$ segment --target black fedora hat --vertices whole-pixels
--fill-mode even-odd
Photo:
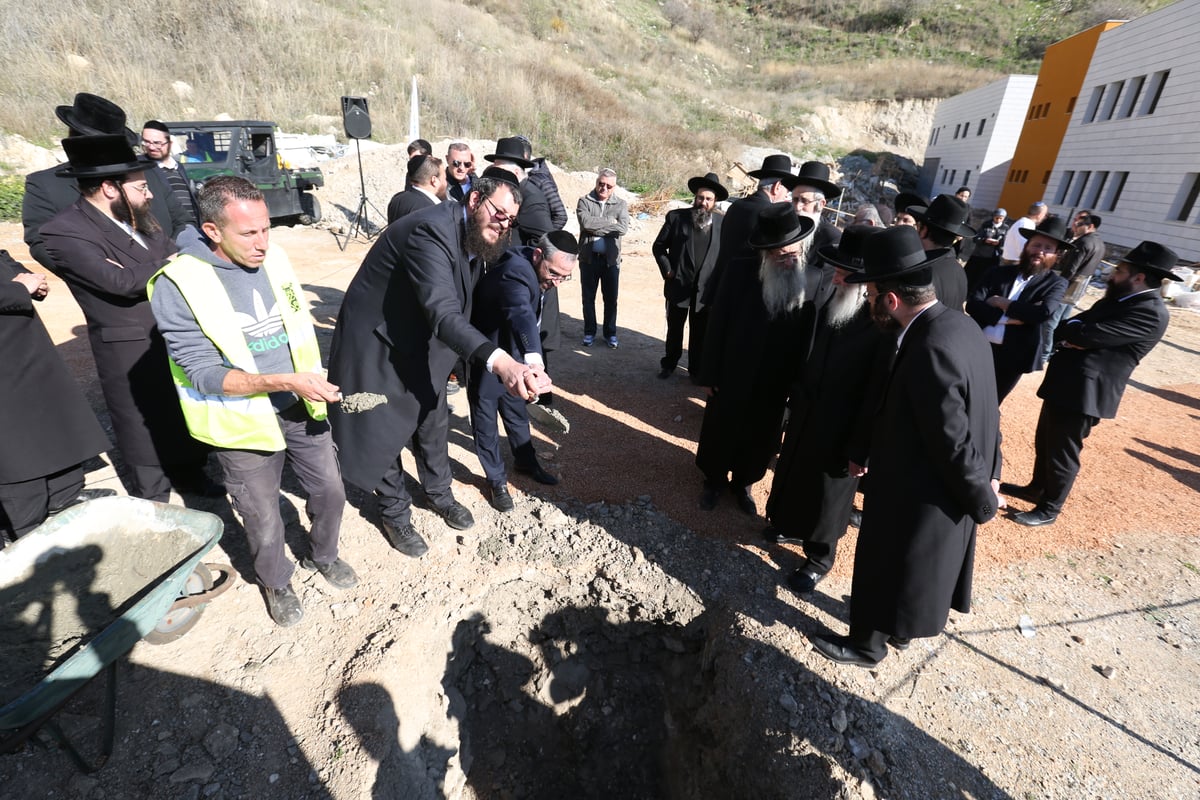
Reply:
[[[759,169],[746,173],[751,177],[761,180],[775,178],[791,178],[795,174],[791,171],[792,163],[790,156],[783,154],[774,154],[764,158],[762,165]]]
[[[55,114],[74,134],[85,135],[122,134],[130,146],[137,144],[138,136],[127,125],[127,118],[123,109],[105,98],[89,93],[76,93],[73,105],[61,105],[56,107]]]
[[[894,210],[898,213],[908,213],[908,209],[915,206],[922,207],[927,206],[929,201],[925,198],[914,193],[908,192],[899,192],[895,198],[893,204]]]
[[[77,179],[108,178],[153,168],[155,163],[143,156],[137,156],[123,134],[73,136],[60,141],[69,161],[69,165],[56,170],[55,174],[60,177]]]
[[[938,228],[957,236],[968,237],[974,236],[976,231],[966,224],[969,218],[969,207],[965,202],[953,195],[940,194],[927,207],[915,206],[908,208],[908,213],[918,220],[931,227]]]
[[[912,226],[900,225],[884,229],[877,234],[866,237],[862,245],[863,271],[845,277],[846,283],[865,283],[904,279],[904,283],[916,286],[926,285],[932,282],[932,272],[928,266],[930,260],[924,249],[919,235]]]
[[[694,195],[703,189],[707,189],[713,192],[717,202],[721,202],[727,199],[729,194],[727,189],[722,186],[717,175],[713,172],[709,172],[704,176],[697,176],[690,179],[687,184],[689,191]]]
[[[1170,248],[1153,241],[1143,241],[1121,258],[1120,262],[1131,265],[1140,271],[1174,281],[1184,280],[1171,270],[1178,264],[1179,258],[1176,252]]]
[[[1073,244],[1069,241],[1066,222],[1063,218],[1055,216],[1045,218],[1036,228],[1020,228],[1018,233],[1028,240],[1035,235],[1040,235],[1051,239],[1063,246],[1074,248]]]
[[[809,161],[802,164],[797,174],[784,180],[785,185],[790,191],[799,185],[807,185],[822,192],[827,200],[832,200],[841,195],[842,189],[830,180],[830,169],[825,163],[817,161]]]
[[[494,166],[490,166],[483,171],[479,177],[493,180],[504,183],[515,189],[519,188],[519,183],[516,175],[512,172],[502,167]]]
[[[791,203],[774,203],[760,213],[754,230],[748,238],[747,242],[753,249],[773,249],[783,247],[799,241],[812,234],[816,223],[810,218],[798,215]]]
[[[867,238],[874,234],[883,232],[883,228],[870,225],[857,224],[848,226],[843,230],[840,242],[836,245],[826,245],[818,248],[818,254],[823,260],[840,268],[853,272],[861,272],[865,268],[863,254],[863,246]]]
[[[520,137],[513,136],[498,139],[495,153],[483,156],[485,160],[491,162],[500,159],[516,164],[524,169],[529,169],[534,166],[534,162],[525,157],[525,147]]]

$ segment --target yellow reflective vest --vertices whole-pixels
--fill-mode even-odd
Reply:
[[[265,451],[282,451],[286,445],[268,393],[239,397],[203,394],[196,390],[180,367],[171,359],[170,368],[188,428],[194,438],[220,448]],[[152,295],[155,282],[164,276],[175,284],[188,304],[201,330],[220,351],[229,367],[253,374],[259,372],[232,305],[212,265],[194,256],[182,255],[169,263],[149,281],[148,292]],[[263,266],[282,317],[293,366],[296,372],[321,372],[321,361],[319,347],[311,318],[303,305],[303,290],[282,250],[270,247]],[[327,417],[325,402],[303,400],[310,416],[317,421]]]

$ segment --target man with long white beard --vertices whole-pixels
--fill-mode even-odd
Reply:
[[[810,217],[798,215],[790,203],[778,203],[765,208],[748,240],[752,254],[731,262],[712,312],[701,383],[710,389],[695,462],[705,476],[700,505],[703,510],[714,510],[725,487],[730,486],[739,508],[749,515],[758,513],[749,488],[764,476],[770,460],[778,450],[788,390],[810,349],[817,311],[832,294],[832,268],[819,263],[810,252],[815,223]]]
[[[894,346],[892,337],[881,332],[872,320],[862,284],[847,284],[845,278],[863,270],[862,247],[867,238],[884,230],[868,225],[852,225],[843,232],[839,245],[819,249],[820,258],[834,266],[834,295],[819,313],[812,350],[797,381],[793,384],[788,402],[789,420],[766,509],[769,524],[763,535],[769,543],[800,543],[807,557],[788,578],[788,585],[800,594],[812,591],[834,565],[838,541],[847,528],[859,479],[848,472],[848,462],[864,463],[866,459],[864,435],[878,392],[871,379],[885,373],[878,359],[885,358]]]

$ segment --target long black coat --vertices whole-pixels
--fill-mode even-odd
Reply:
[[[927,251],[927,255],[932,259],[929,265],[933,276],[933,283],[938,300],[944,305],[962,313],[968,294],[966,273],[955,256],[953,248],[941,250]]]
[[[0,453],[0,483],[13,483],[45,476],[74,466],[109,448],[110,444],[82,392],[56,351],[54,345],[34,307],[34,300],[24,286],[12,280],[18,273],[29,272],[4,251],[0,251],[0,362],[3,366],[4,379],[0,391],[0,418],[7,421]]]
[[[411,213],[436,204],[438,202],[422,191],[415,190],[410,187],[403,191],[395,194],[389,202],[387,209],[387,220],[389,224]]]
[[[476,269],[468,262],[462,206],[456,202],[447,202],[410,214],[387,228],[372,247],[346,291],[333,336],[328,376],[345,394],[367,392],[387,395],[388,402],[362,414],[343,414],[338,404],[329,405],[333,434],[339,449],[344,479],[363,489],[371,491],[411,438],[419,422],[436,407],[456,360],[485,361],[494,348],[489,340],[469,324],[474,289],[481,267]]]
[[[995,325],[1003,315],[1023,323],[1019,325],[1006,325],[1002,345],[995,351],[997,376],[1014,371],[1018,374],[1028,373],[1040,366],[1042,347],[1042,324],[1059,309],[1067,281],[1054,271],[1047,270],[1032,276],[1016,299],[1010,303],[1007,312],[987,304],[986,299],[994,295],[1007,298],[1019,273],[1019,265],[1001,265],[989,272],[967,302],[966,312],[983,328]]]
[[[673,210],[667,213],[662,227],[652,246],[652,251],[664,281],[664,296],[669,303],[676,304],[691,300],[694,310],[698,312],[704,309],[702,298],[718,258],[723,224],[723,215],[716,213],[712,214],[711,242],[703,262],[699,266],[695,263],[692,242],[694,227],[691,208]]]
[[[527,178],[521,181],[519,188],[522,198],[516,220],[516,229],[514,236],[518,237],[522,245],[532,246],[545,234],[556,229],[552,220],[548,200],[541,188]]]
[[[146,239],[148,248],[143,247],[82,197],[41,227],[44,247],[84,313],[90,344],[119,449],[130,465],[185,465],[202,460],[208,448],[189,436],[169,369],[165,342],[160,334],[146,294],[146,283],[175,251],[175,246],[162,232]]]
[[[1090,308],[1059,324],[1054,334],[1056,343],[1068,343],[1084,349],[1058,347],[1049,362],[1038,395],[1051,404],[1092,417],[1114,418],[1131,373],[1140,360],[1161,340],[1167,328],[1169,313],[1156,289],[1129,297],[1122,301],[1102,298]]]
[[[75,180],[58,177],[54,172],[62,166],[57,166],[26,175],[22,214],[24,238],[34,259],[51,272],[55,272],[57,268],[53,260],[47,253],[39,229],[57,214],[75,203],[80,197]],[[174,196],[170,186],[157,167],[147,166],[144,174],[152,195],[150,203],[151,211],[169,238],[174,239],[189,224],[194,224],[190,209],[184,209]]]
[[[754,252],[747,243],[750,235],[753,231],[760,213],[772,204],[768,197],[760,190],[753,194],[731,203],[724,216],[718,256],[704,292],[698,299],[703,306],[712,306],[718,293],[721,289],[720,284],[729,265],[744,258],[752,257]]]
[[[950,608],[969,612],[977,525],[994,517],[998,506],[989,480],[999,477],[999,414],[989,346],[975,323],[963,314],[936,303],[915,319],[903,337],[872,428],[869,463],[870,490],[866,494],[853,575],[850,625],[903,637],[932,637],[942,632]]]

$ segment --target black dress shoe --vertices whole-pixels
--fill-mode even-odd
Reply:
[[[1050,511],[1041,507],[1037,507],[1027,512],[1014,514],[1011,518],[1014,522],[1024,526],[1033,527],[1042,526],[1052,524],[1056,521],[1058,514]]]
[[[711,511],[715,509],[719,502],[720,490],[709,486],[705,486],[700,497],[699,506],[703,511]]]
[[[303,609],[299,599],[290,583],[284,587],[277,589],[264,586],[264,591],[268,612],[273,621],[280,627],[290,627],[300,622],[303,617]]]
[[[757,516],[757,508],[751,495],[749,486],[743,487],[731,487],[734,495],[736,504],[740,510],[749,515],[753,516]]]
[[[889,636],[887,643],[897,650],[902,651],[906,650],[910,647],[911,639],[897,636]]]
[[[674,367],[669,368],[664,366],[660,370],[657,376],[660,379],[666,379],[670,378],[674,371]]]
[[[861,527],[862,517],[862,512],[856,509],[852,509],[848,521],[848,525],[857,529]]]
[[[762,534],[765,541],[772,544],[777,544],[792,543],[796,544],[803,543],[803,539],[792,536],[770,525],[764,529]]]
[[[809,566],[806,566],[795,570],[787,579],[786,582],[789,588],[798,593],[805,594],[813,591],[816,587],[825,577],[825,573],[820,572]]]
[[[834,662],[865,667],[875,667],[882,659],[874,659],[862,651],[854,647],[851,639],[847,636],[816,635],[809,638],[816,652]]]
[[[1041,500],[1042,491],[1031,485],[1027,485],[1023,486],[1004,482],[1000,482],[999,489],[1001,494],[1037,504]]]
[[[89,489],[85,488],[80,490],[79,494],[57,507],[48,510],[48,515],[52,516],[76,505],[96,499],[107,497],[116,496],[117,492],[113,489],[107,488],[95,488]]]
[[[416,530],[410,523],[399,524],[385,517],[382,521],[382,527],[389,544],[395,549],[405,555],[415,558],[423,556],[428,550],[428,545]]]
[[[560,482],[557,477],[548,472],[537,463],[531,467],[517,467],[516,471],[521,474],[527,475],[535,481],[544,485],[556,485]]]
[[[449,505],[442,507],[435,506],[433,510],[452,528],[458,530],[465,530],[471,528],[475,522],[469,510],[460,503],[456,501],[452,501]]]
[[[496,510],[500,512],[505,513],[513,510],[515,505],[507,486],[488,486],[488,496],[490,505]]]

